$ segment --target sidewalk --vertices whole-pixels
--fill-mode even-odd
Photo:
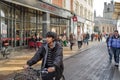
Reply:
[[[19,70],[24,69],[22,67],[26,62],[28,60],[34,55],[36,51],[33,49],[32,50],[28,49],[24,49],[19,51],[14,51],[11,55],[10,59],[2,60],[0,60],[0,75],[5,75],[15,72],[17,70]],[[77,48],[77,46],[73,46],[73,50],[71,51],[69,47],[63,47],[63,50],[64,60],[70,57],[71,56],[72,56],[78,53],[79,52],[83,51],[91,47],[92,46],[97,44],[98,43],[100,42],[90,42],[88,46],[84,46],[80,49]],[[38,65],[40,63],[39,61]],[[36,63],[35,67],[37,65]]]

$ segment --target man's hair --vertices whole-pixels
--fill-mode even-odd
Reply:
[[[115,30],[113,31],[118,33],[118,30]]]
[[[46,37],[51,37],[56,40],[57,38],[57,34],[54,32],[49,31],[48,33],[47,31]]]

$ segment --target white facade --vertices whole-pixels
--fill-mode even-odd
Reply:
[[[113,21],[112,19],[108,19],[101,17],[95,17],[95,32],[104,34],[108,34],[114,31],[115,29],[116,31],[116,20]]]
[[[71,9],[71,0],[64,0],[64,4],[63,5],[64,9],[66,9],[70,11]]]
[[[81,32],[86,33],[87,33],[87,32],[91,34],[92,32],[93,34],[93,28],[94,24],[93,26],[94,22],[93,24],[94,19],[94,15],[93,6],[93,0],[73,0],[73,13],[74,13],[78,16],[82,18],[77,20],[79,21],[78,22],[83,23],[84,24],[84,28],[83,26],[84,30]],[[77,33],[76,28],[75,29],[74,33],[75,32],[76,34],[76,31]],[[79,20],[83,19],[83,22],[82,22]],[[75,24],[74,26],[75,28],[76,26],[77,27]]]
[[[117,22],[117,29],[120,35],[120,15]]]
[[[52,3],[52,0],[42,0],[49,3]]]

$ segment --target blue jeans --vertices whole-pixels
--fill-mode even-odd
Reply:
[[[113,53],[114,55],[114,59],[116,63],[119,63],[119,60],[120,48],[112,48]]]
[[[107,48],[108,48],[109,59],[111,62],[112,58],[113,53],[111,49],[110,50],[108,46]]]

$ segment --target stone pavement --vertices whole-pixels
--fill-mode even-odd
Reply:
[[[13,52],[11,55],[9,59],[4,60],[0,60],[0,75],[4,76],[5,75],[15,72],[16,70],[20,70],[24,68],[22,68],[23,66],[26,62],[28,60],[34,55],[36,51],[33,49],[21,49],[23,50],[18,50]],[[77,45],[73,46],[73,50],[72,51],[68,48],[70,47],[63,47],[63,51],[64,59],[70,58],[69,57],[74,55],[77,54],[78,50],[80,53],[80,51],[84,51],[85,50],[91,46],[96,44],[100,42],[90,42],[88,46],[86,45],[82,45],[84,46],[80,49],[77,48]],[[38,65],[40,63],[39,61]],[[37,65],[36,63],[35,67]]]
[[[64,73],[63,73],[65,77],[66,80],[120,80],[120,67],[118,68],[114,66],[115,63],[113,58],[112,63],[109,62],[109,57],[107,49],[105,42],[95,45],[92,46],[88,49],[79,53],[79,51],[77,55],[73,56],[72,57],[65,60],[64,61]]]

